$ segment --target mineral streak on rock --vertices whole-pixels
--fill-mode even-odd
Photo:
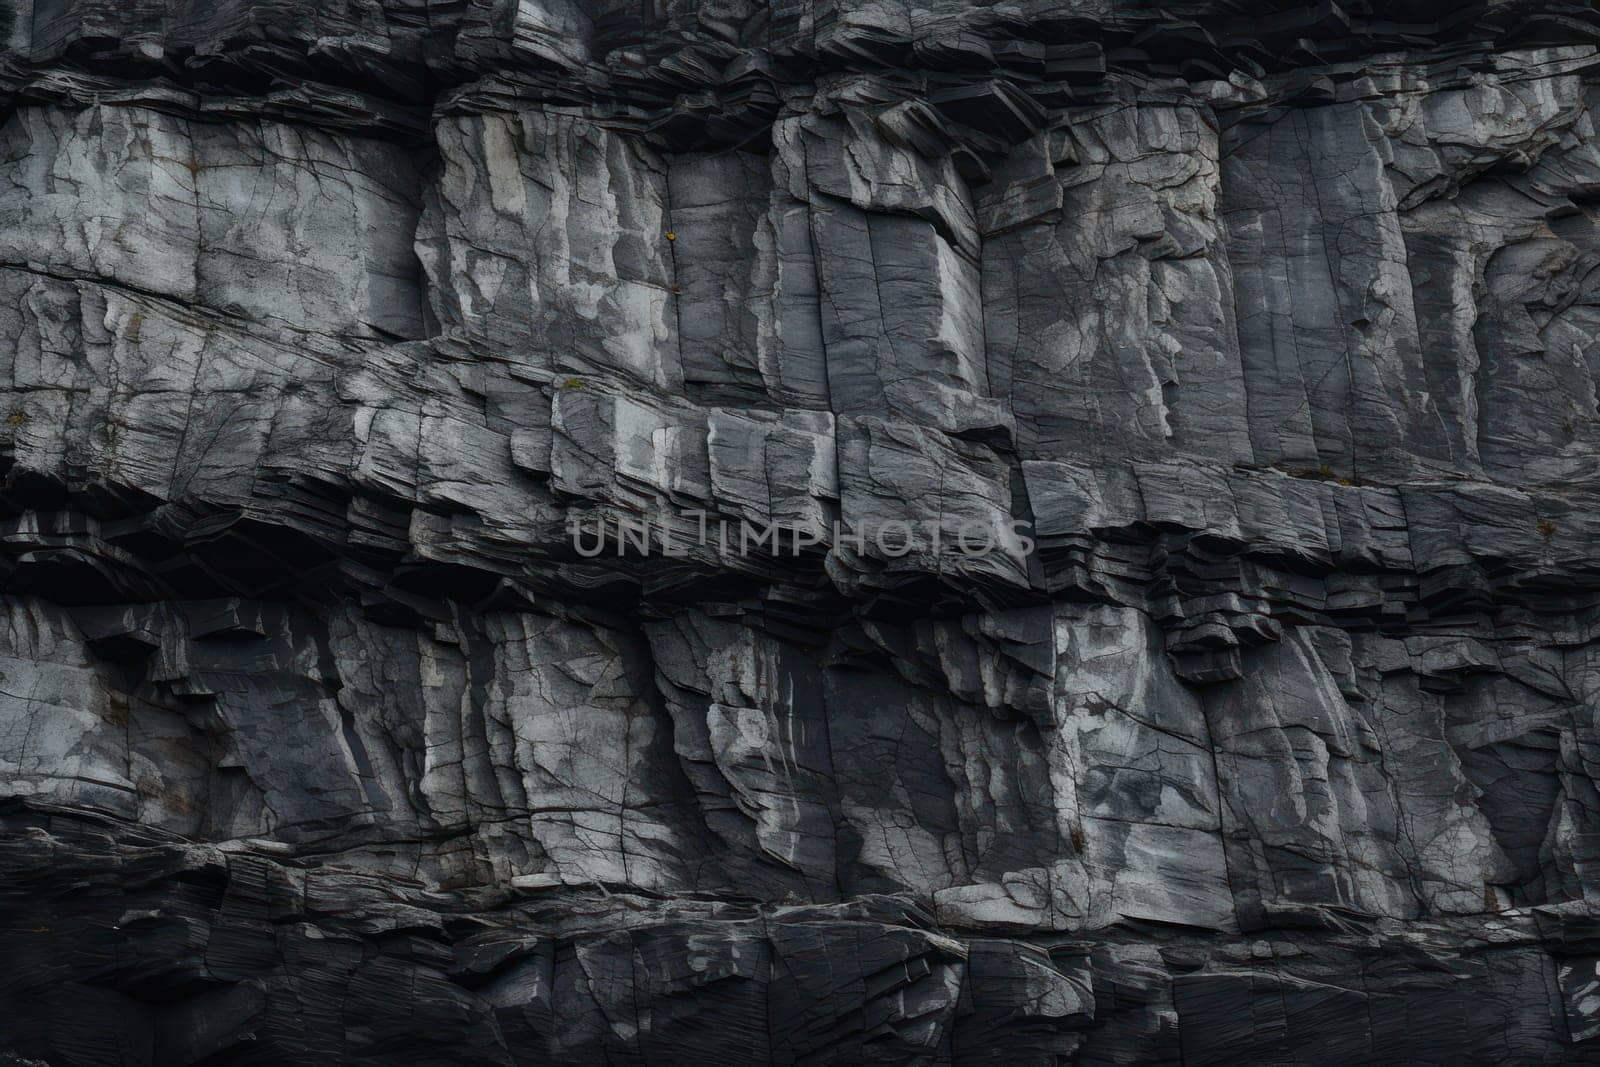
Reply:
[[[995,1064],[1600,1063],[1600,14],[1581,1],[972,0],[0,0],[0,997],[0,1062],[26,1064]],[[579,552],[574,528],[647,525],[649,550]],[[732,525],[788,531],[747,551],[706,534]],[[901,522],[898,545],[864,534]]]

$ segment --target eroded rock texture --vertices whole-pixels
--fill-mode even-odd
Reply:
[[[1600,1062],[1600,18],[1583,2],[1172,1],[752,0],[5,0],[0,9],[0,448],[0,1059],[53,1064],[1236,1064]],[[653,550],[580,554],[569,520],[650,520]],[[746,552],[699,534],[727,521],[805,532]],[[833,533],[913,523],[905,553]]]

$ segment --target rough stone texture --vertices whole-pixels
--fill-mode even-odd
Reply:
[[[0,856],[0,1062],[53,1064],[1235,1064],[1600,1062],[1600,16],[1580,1],[1258,2],[751,0],[0,0]],[[650,546],[581,553],[570,520],[650,520]],[[781,543],[720,545],[718,522],[784,525]],[[913,522],[904,552],[837,532]]]

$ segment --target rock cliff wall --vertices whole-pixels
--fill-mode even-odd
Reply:
[[[1600,1062],[1600,15],[1577,1],[1410,2],[755,0],[0,0],[0,581],[0,1061],[99,1064],[1236,1064]]]

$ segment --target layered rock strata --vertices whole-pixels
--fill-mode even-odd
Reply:
[[[93,1064],[1232,1064],[1600,1062],[1600,21],[1587,3],[958,2],[954,0],[607,0],[6,0],[0,11],[0,589],[0,1061]]]

